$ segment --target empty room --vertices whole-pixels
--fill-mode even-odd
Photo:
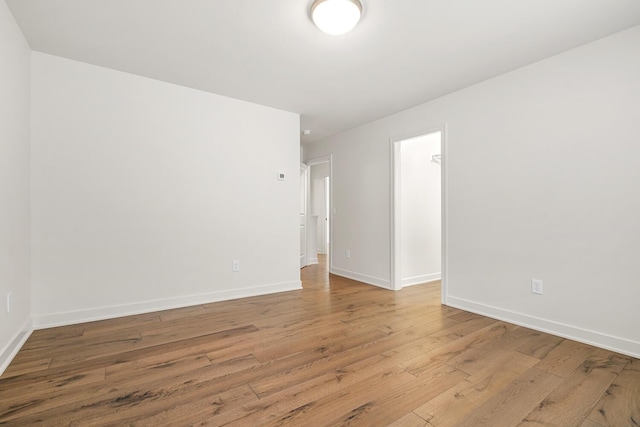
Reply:
[[[0,0],[0,425],[89,426],[123,425],[476,427],[543,426],[613,427],[640,426],[640,2],[635,0]]]

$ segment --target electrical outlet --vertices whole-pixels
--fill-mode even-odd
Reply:
[[[350,250],[346,249],[348,250],[345,250],[345,256],[348,260],[349,259],[351,255]]]
[[[531,291],[533,294],[537,294],[542,295],[543,293],[543,281],[538,279],[531,279]]]
[[[7,294],[6,301],[6,307],[7,313],[10,313],[12,308],[12,292],[8,292]]]
[[[233,260],[232,263],[232,271],[235,272],[239,272],[240,270],[240,261],[238,260]]]

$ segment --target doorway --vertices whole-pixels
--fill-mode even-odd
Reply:
[[[309,190],[308,201],[310,224],[315,222],[315,229],[310,226],[308,232],[311,235],[309,241],[315,242],[316,246],[313,251],[319,260],[326,260],[327,270],[330,273],[332,265],[332,253],[331,249],[332,235],[332,203],[331,199],[332,191],[332,161],[331,156],[326,156],[321,158],[312,159],[306,162],[309,168]]]
[[[444,179],[444,128],[391,140],[392,158],[392,218],[391,223],[392,245],[391,255],[392,289],[397,290],[414,284],[441,281],[442,299],[444,303],[446,294],[445,290],[446,278],[446,239],[444,223],[446,206],[445,202]]]
[[[309,263],[308,236],[308,229],[307,225],[308,221],[308,201],[309,173],[308,166],[301,162],[300,169],[300,176],[299,221],[300,247],[300,268],[306,267]]]
[[[322,235],[324,236],[323,247],[323,254],[328,254],[331,240],[330,235],[330,220],[329,222],[330,214],[330,181],[331,179],[329,175],[324,178],[324,213],[325,217],[323,222],[323,226]]]

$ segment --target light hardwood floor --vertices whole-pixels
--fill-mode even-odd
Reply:
[[[333,426],[492,426],[640,426],[640,360],[440,305],[439,283],[415,286],[395,293],[334,276],[328,278],[324,264],[302,269],[304,290],[38,331],[33,334],[0,380],[0,424],[86,426],[94,425]]]

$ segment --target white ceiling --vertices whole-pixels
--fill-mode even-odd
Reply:
[[[308,10],[312,0],[6,0],[32,49],[282,109],[301,114],[301,129],[312,129],[312,136],[301,138],[305,144],[408,108],[541,59],[625,29],[640,24],[640,0],[364,0],[364,16],[354,31],[342,36],[330,36],[320,32],[308,19]]]

